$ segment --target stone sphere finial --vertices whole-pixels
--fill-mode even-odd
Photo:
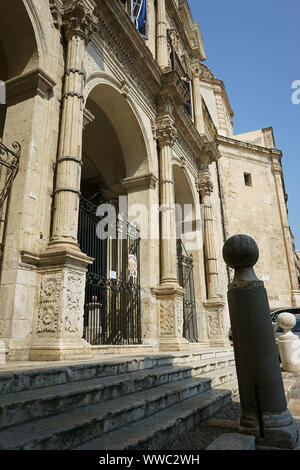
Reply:
[[[284,329],[285,330],[290,330],[295,327],[296,323],[296,319],[295,315],[292,314],[287,312],[282,312],[282,313],[278,315],[278,325],[279,327]]]
[[[234,269],[249,268],[253,267],[257,263],[259,256],[259,250],[255,240],[248,236],[239,234],[232,237],[227,240],[224,246],[223,251],[223,257],[227,265]]]

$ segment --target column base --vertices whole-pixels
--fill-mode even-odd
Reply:
[[[164,337],[160,339],[159,347],[159,351],[163,352],[180,351],[189,351],[190,349],[190,343],[184,338],[177,337],[173,337],[167,338]]]
[[[207,314],[208,337],[210,346],[213,347],[227,348],[231,346],[228,336],[229,331],[226,333],[224,314],[224,310],[225,304],[221,297],[215,296],[217,297],[210,297],[207,301],[203,302],[203,306],[205,307]]]
[[[40,282],[38,306],[34,323],[34,332],[30,352],[30,360],[39,361],[56,361],[78,359],[88,359],[91,355],[91,348],[83,338],[84,308],[87,267],[93,260],[77,250],[56,250],[48,251],[40,256],[38,271],[40,278]]]
[[[256,445],[262,448],[287,449],[293,450],[299,447],[300,443],[299,427],[288,409],[280,413],[271,413],[262,415],[262,425],[263,429],[261,432],[258,427],[256,414],[251,412],[243,413],[241,419],[241,430],[248,434],[256,435]]]
[[[174,351],[185,351],[189,350],[190,344],[183,336],[183,302],[184,290],[177,283],[164,283],[159,288],[151,290],[156,295],[160,305],[159,309],[160,323],[159,348],[161,352]]]
[[[52,361],[79,360],[90,359],[92,356],[92,351],[91,347],[84,339],[62,338],[44,338],[46,339],[41,339],[35,342],[30,351],[30,361]]]

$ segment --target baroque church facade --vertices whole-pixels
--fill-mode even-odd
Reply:
[[[225,240],[238,233],[246,233],[257,241],[261,252],[256,274],[265,281],[271,309],[300,306],[299,263],[289,225],[280,150],[276,149],[272,127],[234,136],[233,114],[224,84],[204,63],[206,55],[199,24],[193,20],[187,0],[2,0],[0,24],[0,80],[5,83],[6,103],[0,105],[0,340],[8,361],[83,359],[106,353],[188,351],[213,347],[228,348],[229,317],[227,303],[227,288],[233,274],[223,261],[222,250]],[[101,223],[105,219],[111,230],[109,237],[101,237]],[[116,223],[106,217],[110,211],[115,214]]]

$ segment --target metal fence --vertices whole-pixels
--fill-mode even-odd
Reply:
[[[6,233],[9,211],[10,200],[12,185],[18,170],[21,150],[20,144],[16,142],[12,143],[13,151],[7,147],[0,141],[0,276],[1,276],[3,261],[5,245]]]
[[[117,237],[104,240],[98,238],[96,231],[100,218],[96,216],[97,206],[81,197],[80,206],[79,229],[79,241],[82,251],[95,260],[88,270],[86,285],[84,326],[84,338],[92,345],[129,345],[141,343],[140,266],[140,234],[138,230],[118,215],[116,226]],[[126,237],[122,236],[125,229]]]
[[[178,278],[180,286],[185,289],[185,292],[183,304],[184,315],[183,322],[183,335],[189,342],[197,342],[198,340],[196,307],[194,283],[193,268],[193,257],[187,253],[181,240],[177,240],[178,273]]]

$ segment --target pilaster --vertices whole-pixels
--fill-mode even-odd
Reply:
[[[219,292],[218,275],[217,259],[214,234],[215,227],[214,226],[212,200],[211,196],[214,190],[214,186],[210,174],[208,167],[199,171],[198,187],[204,207],[204,244],[207,290],[207,299],[203,304],[206,310],[208,334],[209,342],[212,347],[226,347],[230,346],[226,330],[224,312],[225,308],[225,304]]]
[[[157,0],[157,15],[156,28],[157,34],[156,38],[157,48],[157,61],[159,65],[163,70],[168,68],[168,45],[167,32],[166,9],[166,5],[165,0]]]
[[[199,60],[194,60],[191,64],[192,78],[193,94],[194,116],[195,122],[195,126],[199,133],[201,135],[205,133],[204,126],[204,120],[202,106],[202,100],[200,80],[201,72],[201,66]]]

